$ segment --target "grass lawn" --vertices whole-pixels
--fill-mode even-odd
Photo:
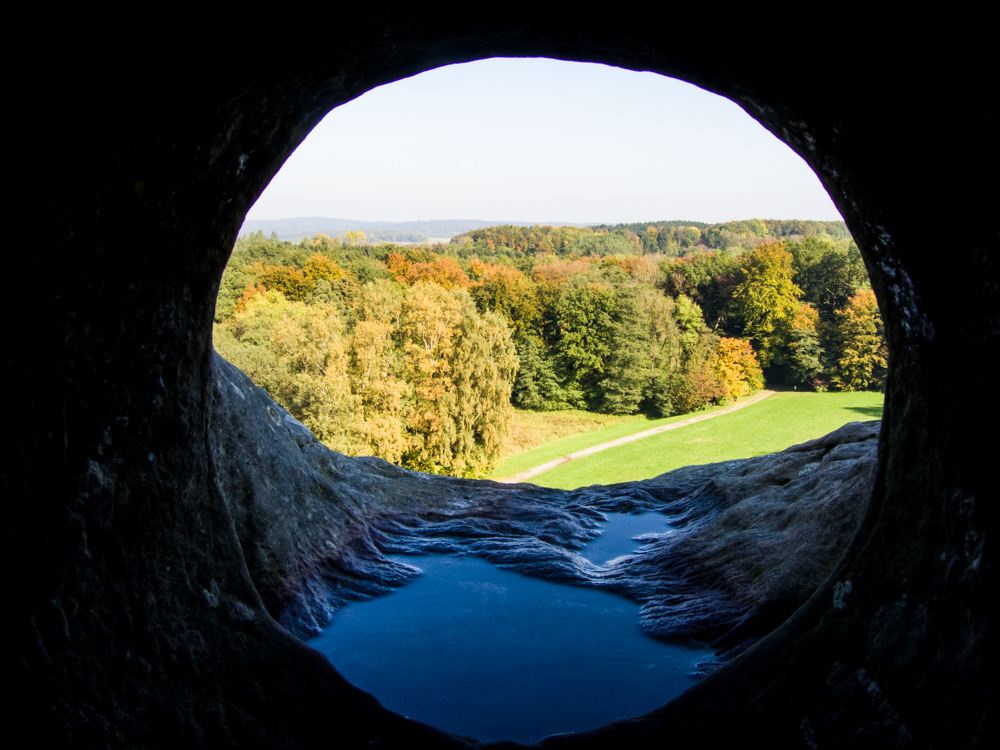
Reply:
[[[588,433],[595,433],[614,425],[639,422],[646,425],[649,421],[642,415],[608,415],[580,410],[534,411],[514,408],[508,435],[504,442],[505,458],[513,456],[567,437],[573,437]]]
[[[576,427],[569,435],[565,432],[531,449],[507,456],[500,467],[489,478],[495,479],[513,475],[568,454],[628,435],[720,410],[725,407],[714,407],[706,410],[658,419],[649,419],[640,415],[625,418],[620,422],[609,424],[576,422]],[[579,416],[590,414],[589,412],[569,411],[565,412],[537,412],[543,421],[557,421],[562,415]],[[529,412],[518,411],[514,422],[524,419]]]
[[[607,484],[649,478],[682,466],[711,463],[772,453],[823,435],[851,421],[863,421],[880,418],[884,396],[880,393],[828,393],[780,392],[742,410],[613,448],[567,463],[531,479],[532,483],[555,488],[569,489],[594,484]],[[507,459],[492,478],[509,476],[578,450],[705,412],[699,412],[658,420],[641,420],[613,426],[600,431],[561,439]]]

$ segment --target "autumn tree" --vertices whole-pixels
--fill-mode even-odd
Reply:
[[[695,341],[685,345],[683,361],[680,370],[674,373],[671,383],[671,398],[676,411],[685,412],[697,410],[725,397],[726,390],[718,374],[718,356],[717,349],[719,336],[706,331],[699,335]]]
[[[242,370],[258,385],[266,390],[296,418],[303,422],[320,440],[335,450],[351,453],[357,448],[352,426],[354,405],[347,373],[347,362],[339,317],[335,305],[309,305],[288,300],[277,291],[268,292],[254,295],[245,303],[245,308],[224,325],[216,326],[214,339],[219,353]]]
[[[545,305],[539,294],[538,285],[519,271],[504,265],[485,264],[475,259],[472,264],[472,270],[477,279],[469,288],[469,292],[481,313],[494,310],[505,318],[513,333],[515,340],[519,342],[529,336],[542,337],[542,317],[545,312]]]
[[[883,390],[887,367],[887,350],[882,321],[874,293],[870,290],[861,290],[851,297],[847,306],[837,313],[838,336],[840,344],[834,368],[833,383],[842,390],[851,391],[874,389]]]
[[[410,443],[402,459],[405,465],[425,471],[465,476],[479,476],[499,460],[509,423],[511,389],[517,368],[517,358],[508,327],[501,316],[494,313],[480,316],[465,290],[448,290],[431,282],[419,282],[408,290],[402,302],[400,325],[405,377],[413,389],[405,414]]]
[[[349,246],[356,246],[364,244],[366,240],[366,236],[364,232],[359,230],[350,230],[344,233],[343,244]]]
[[[314,279],[309,278],[301,271],[289,266],[278,266],[259,263],[254,265],[250,268],[256,276],[259,284],[263,285],[267,290],[280,292],[287,299],[291,301],[304,301],[313,290],[315,283]]]
[[[324,280],[331,281],[343,278],[349,273],[340,266],[336,261],[325,255],[317,252],[311,256],[302,270],[305,277],[314,281]]]
[[[392,253],[386,262],[390,271],[398,282],[412,285],[422,281],[435,283],[446,289],[463,288],[468,286],[470,281],[466,273],[457,264],[454,259],[446,257],[436,257],[428,261],[414,261],[409,257],[399,253]]]
[[[362,289],[356,310],[357,321],[350,343],[349,369],[353,392],[356,398],[356,430],[368,453],[399,464],[408,445],[404,419],[404,402],[411,392],[411,386],[402,378],[403,363],[398,348],[403,295],[395,285],[384,280],[367,283]]]
[[[722,338],[718,344],[716,352],[717,357],[716,371],[724,390],[723,399],[734,400],[763,388],[763,375],[755,352],[746,340],[731,338]]]
[[[793,283],[792,256],[783,243],[762,244],[740,258],[740,267],[736,285],[733,291],[733,297],[742,326],[744,338],[751,340],[758,354],[762,367],[771,366],[781,342],[782,327],[786,327],[797,309],[801,290]]]

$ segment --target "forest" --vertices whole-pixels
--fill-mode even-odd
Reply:
[[[887,366],[881,319],[859,252],[843,222],[749,220],[719,224],[679,221],[587,227],[497,226],[473,230],[436,246],[373,242],[359,230],[332,237],[321,233],[294,243],[256,233],[237,240],[218,295],[214,341],[219,353],[245,372],[331,448],[349,455],[374,455],[419,471],[473,477],[485,476],[499,462],[513,408],[540,410],[581,409],[612,414],[670,416],[741,398],[769,383],[809,390],[882,390]]]

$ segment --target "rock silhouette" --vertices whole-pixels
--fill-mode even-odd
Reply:
[[[690,622],[735,645],[761,638],[680,698],[644,717],[545,741],[545,747],[714,747],[757,742],[773,747],[972,747],[996,738],[997,666],[994,632],[996,495],[991,439],[1000,329],[995,192],[997,114],[992,89],[989,25],[958,14],[885,21],[842,14],[823,20],[826,39],[850,39],[851,53],[800,42],[802,25],[790,17],[714,18],[707,36],[678,9],[569,14],[535,5],[529,13],[455,13],[378,2],[337,12],[338,39],[318,53],[264,44],[240,56],[217,31],[166,23],[137,34],[113,33],[95,21],[44,19],[44,67],[10,76],[19,232],[9,255],[8,276],[31,301],[10,324],[5,351],[9,410],[4,462],[3,568],[10,604],[3,656],[8,726],[42,746],[467,747],[474,743],[390,714],[279,625],[272,615],[303,623],[322,617],[322,596],[308,593],[320,577],[350,586],[369,579],[365,524],[372,514],[372,488],[396,475],[380,464],[334,461],[288,483],[289,444],[245,448],[255,427],[218,398],[227,378],[211,354],[211,318],[219,280],[242,217],[289,154],[328,111],[371,88],[436,66],[492,56],[545,56],[598,62],[677,76],[735,101],[806,160],[834,199],[862,251],[885,323],[890,356],[886,401],[869,504],[843,556],[810,596],[808,547],[787,541],[788,558],[760,551],[760,571],[743,571],[698,530],[686,537],[676,576],[696,586],[713,579],[713,609],[733,611],[718,621],[693,610]],[[702,485],[724,521],[773,540],[788,489],[810,478],[782,474],[754,477],[770,516],[741,511],[739,478]],[[552,538],[568,546],[586,519],[537,498]],[[483,509],[509,495],[490,483],[449,483],[452,495]],[[313,497],[322,476],[339,490],[336,515]],[[669,597],[647,600],[649,622],[668,622]],[[403,519],[387,513],[373,527],[388,537]],[[622,580],[644,576],[655,555],[622,571]],[[413,495],[430,506],[441,486],[430,481]],[[850,441],[823,454],[831,472],[838,450],[853,451]],[[787,510],[789,523],[810,527],[808,516]],[[296,466],[313,448],[301,433]],[[328,541],[351,552],[321,557]]]

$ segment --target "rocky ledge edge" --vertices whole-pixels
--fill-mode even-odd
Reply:
[[[473,555],[519,573],[569,584],[604,588],[640,602],[642,627],[655,638],[700,640],[733,653],[769,633],[807,600],[840,560],[864,514],[874,481],[880,422],[852,422],[825,436],[767,456],[678,469],[649,480],[565,491],[520,484],[451,478],[408,471],[375,457],[350,458],[328,449],[240,371],[216,355],[212,444],[219,485],[225,494],[251,577],[272,617],[301,638],[318,633],[346,601],[385,594],[420,573],[385,556],[392,553]],[[605,514],[655,512],[665,515],[673,527],[667,533],[645,537],[640,551],[601,568],[578,554],[585,543],[596,537]]]

